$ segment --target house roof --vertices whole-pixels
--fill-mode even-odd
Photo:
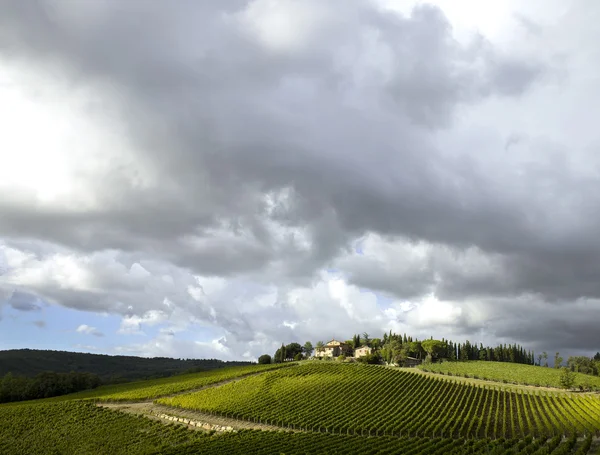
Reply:
[[[332,346],[345,345],[346,343],[333,339],[327,343],[326,346]]]

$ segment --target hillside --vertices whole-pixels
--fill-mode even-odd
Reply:
[[[220,368],[202,372],[179,375],[163,378],[103,386],[93,389],[66,395],[38,400],[34,402],[57,402],[77,400],[89,400],[103,402],[141,401],[183,392],[234,379],[275,369],[292,366],[294,364],[272,364],[270,365],[254,365]]]
[[[426,376],[413,372],[393,370],[376,366],[322,362],[308,362],[299,366],[280,370],[194,393],[158,400],[162,404],[310,431],[324,431],[342,434],[447,437],[521,437],[600,431],[600,398],[590,396],[572,397],[562,393],[527,393],[523,391],[501,390],[493,386],[479,386]]]
[[[458,376],[509,383],[548,387],[560,387],[559,377],[561,373],[559,369],[512,363],[481,361],[470,361],[466,362],[445,362],[419,366],[420,370]],[[587,389],[600,390],[600,377],[579,373],[575,373],[575,387],[583,386]]]
[[[101,387],[94,390],[44,400],[0,405],[0,454],[97,453],[158,455],[205,454],[364,454],[418,454],[597,453],[600,441],[591,437],[600,435],[600,398],[594,395],[579,395],[514,387],[506,389],[493,385],[478,386],[457,379],[377,366],[331,362],[306,361],[295,363],[233,367],[167,378]]]
[[[61,351],[20,349],[0,351],[0,377],[10,372],[16,376],[32,377],[42,372],[49,371],[60,373],[77,372],[86,372],[96,374],[104,381],[135,380],[169,376],[175,374],[183,373],[189,370],[206,370],[228,366],[247,365],[252,362],[226,362],[214,359],[196,359],[148,358],[129,356],[119,356]]]
[[[348,455],[372,453],[403,454],[409,453],[435,455],[477,453],[503,453],[510,449],[515,453],[533,453],[537,450],[548,449],[547,454],[555,449],[567,454],[575,446],[583,447],[588,441],[577,442],[574,438],[563,440],[560,436],[550,439],[505,439],[491,440],[487,439],[471,440],[444,438],[407,438],[385,437],[373,438],[315,433],[268,432],[252,430],[215,434],[188,430],[184,425],[164,425],[158,421],[100,408],[88,403],[66,402],[53,404],[23,405],[0,409],[0,454],[12,455],[23,453],[38,455],[53,453],[155,455],[180,455],[201,453],[208,455],[238,455],[247,454],[268,455],[284,453],[288,455],[315,454],[325,455],[342,453]]]

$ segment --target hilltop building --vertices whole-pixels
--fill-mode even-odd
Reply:
[[[334,358],[344,354],[344,355],[351,351],[351,348],[347,343],[333,339],[327,343],[323,348],[322,352],[315,352],[315,357],[330,357]]]
[[[367,346],[363,346],[358,348],[355,350],[354,358],[359,358],[367,355],[372,353],[372,351],[371,347]]]

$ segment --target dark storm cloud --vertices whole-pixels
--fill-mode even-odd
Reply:
[[[391,14],[362,1],[304,2],[301,7],[314,14],[303,25],[300,12],[294,16],[302,26],[284,36],[273,36],[268,24],[255,24],[259,3],[180,1],[176,7],[166,2],[27,2],[10,0],[0,3],[0,56],[8,62],[102,92],[115,120],[134,144],[133,161],[145,166],[116,169],[89,182],[100,202],[97,208],[78,212],[56,207],[40,209],[17,199],[0,202],[0,236],[41,238],[89,253],[105,249],[139,252],[208,275],[230,276],[265,272],[264,281],[306,280],[347,252],[352,241],[368,232],[447,248],[459,254],[473,247],[490,260],[488,273],[461,270],[459,261],[442,261],[433,252],[420,266],[397,273],[383,265],[343,264],[355,284],[409,299],[434,291],[442,298],[459,299],[537,294],[545,301],[565,304],[580,297],[599,297],[600,247],[597,241],[600,183],[568,166],[568,151],[549,151],[520,162],[517,154],[533,145],[514,139],[493,146],[481,140],[480,149],[448,150],[433,140],[437,132],[451,130],[462,111],[496,99],[519,100],[531,93],[554,68],[541,55],[527,55],[504,50],[480,36],[465,44],[454,40],[451,25],[437,7],[419,6],[407,17]],[[46,295],[68,306],[90,310],[99,306],[122,313],[108,294],[55,288]],[[244,317],[223,309],[217,319],[244,340],[255,330]],[[150,186],[134,185],[132,175],[146,171],[160,174],[160,182]],[[277,8],[282,15],[291,4],[282,1]],[[588,157],[589,166],[598,166],[597,158]],[[209,309],[194,310],[208,319]]]
[[[186,259],[182,251],[174,254],[185,265],[198,266],[200,270],[226,275],[229,269],[245,270],[294,252],[294,248],[273,244],[263,226],[264,215],[260,194],[292,185],[296,196],[290,215],[298,225],[306,225],[315,244],[308,259],[324,260],[336,254],[350,234],[368,230],[414,235],[447,241],[467,241],[463,225],[475,222],[493,227],[502,215],[484,201],[472,200],[463,211],[455,205],[460,194],[447,194],[435,167],[452,167],[451,172],[469,172],[459,163],[445,162],[414,126],[414,122],[426,129],[449,123],[456,105],[474,102],[484,93],[504,93],[506,86],[514,87],[510,94],[526,90],[536,74],[544,70],[543,63],[496,59],[493,46],[463,48],[452,40],[450,27],[440,10],[427,6],[417,8],[409,19],[371,10],[363,3],[352,4],[365,16],[347,15],[364,32],[379,31],[383,49],[393,54],[387,79],[374,87],[373,97],[390,99],[385,109],[374,103],[371,110],[347,109],[347,90],[352,90],[365,101],[370,92],[353,81],[350,67],[334,64],[339,42],[350,37],[350,29],[335,27],[318,47],[284,55],[274,54],[245,36],[232,18],[225,22],[215,3],[182,2],[177,9],[156,2],[150,7],[134,2],[98,2],[100,6],[83,6],[66,11],[64,2],[12,3],[4,4],[2,41],[4,53],[60,66],[63,74],[77,81],[109,81],[126,107],[140,116],[128,123],[135,138],[145,149],[145,159],[160,167],[170,186],[148,194],[117,186],[118,193],[106,197],[116,209],[68,216],[63,212],[36,214],[36,224],[16,207],[4,208],[4,231],[36,234],[36,226],[43,226],[48,237],[81,247],[135,249],[181,236],[193,226],[216,226],[221,218],[236,222],[251,233],[251,245],[229,246],[219,258],[211,249],[195,252],[196,261]],[[164,124],[172,136],[166,157],[164,147],[152,149],[154,123]],[[443,232],[422,232],[433,218],[443,225]],[[483,75],[470,71],[469,63],[484,59]],[[337,223],[323,223],[333,209]],[[225,246],[215,241],[213,249],[221,251]],[[353,38],[359,57],[364,51]],[[326,6],[332,12],[341,3]],[[169,241],[165,249],[178,248]],[[207,271],[202,262],[213,264]]]

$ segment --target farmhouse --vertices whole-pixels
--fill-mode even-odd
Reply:
[[[343,342],[333,339],[323,347],[321,352],[317,352],[316,355],[318,357],[337,357],[344,354],[350,350],[350,346]]]
[[[366,346],[361,346],[363,347],[360,347],[355,350],[355,354],[354,356],[355,358],[359,358],[369,354],[371,354],[372,350],[370,347]]]

